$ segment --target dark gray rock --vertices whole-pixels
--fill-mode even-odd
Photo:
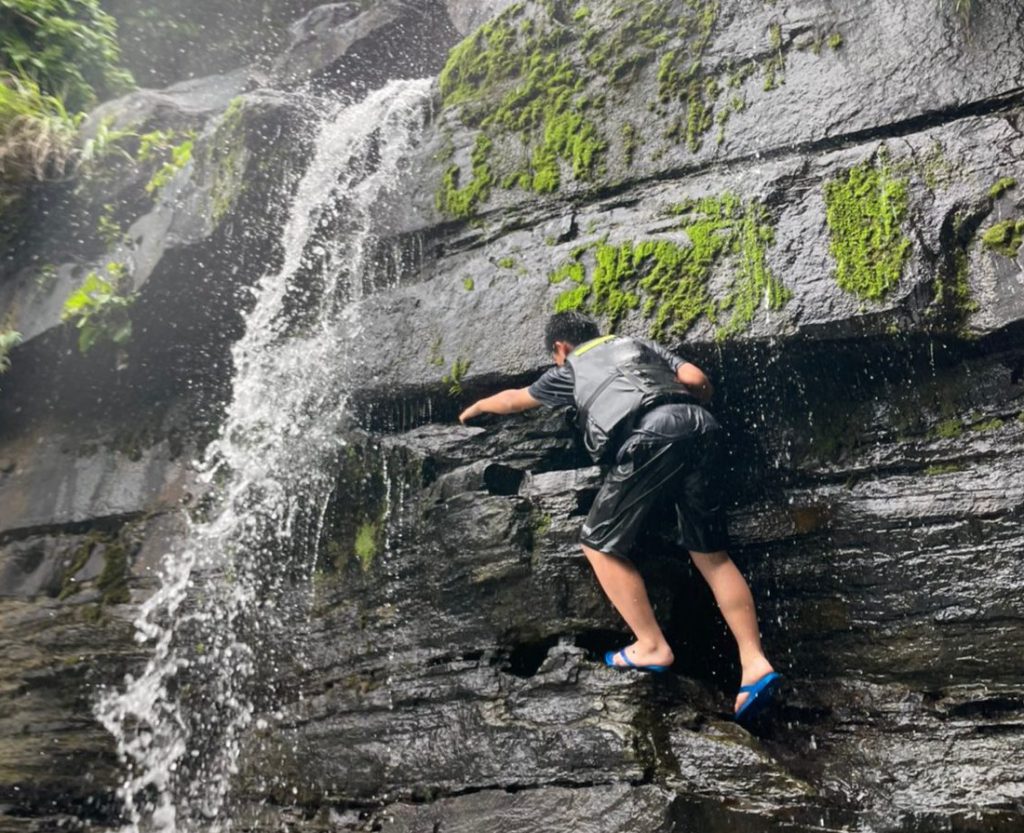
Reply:
[[[446,5],[450,17],[457,30],[463,35],[467,35],[478,27],[499,14],[513,4],[513,0],[486,0],[482,2],[470,0],[447,0]]]
[[[427,1],[419,3],[391,2],[342,2],[318,6],[290,28],[291,44],[275,60],[270,73],[271,83],[277,86],[292,86],[312,81],[315,86],[336,89],[346,96],[356,98],[394,78],[415,78],[434,74],[440,70],[447,50],[458,39],[443,3]]]
[[[729,115],[720,144],[712,127],[695,150],[665,135],[666,119],[689,115],[680,101],[655,114],[657,60],[638,67],[620,88],[594,73],[579,93],[607,92],[602,128],[610,141],[606,171],[547,196],[498,188],[473,223],[439,217],[433,199],[446,165],[467,165],[475,136],[453,107],[440,111],[404,191],[386,207],[380,261],[354,314],[352,431],[315,558],[298,566],[284,549],[265,567],[290,626],[260,646],[262,713],[247,736],[237,785],[240,826],[257,830],[588,830],[813,831],[1017,830],[1024,810],[1017,760],[1024,722],[1022,475],[1024,372],[1022,264],[980,242],[990,225],[1024,211],[1018,188],[990,198],[988,188],[1004,176],[1024,181],[1020,99],[1024,13],[1010,0],[974,5],[971,34],[935,3],[765,4],[722,4],[700,71],[746,101]],[[143,93],[140,108],[201,126],[194,162],[132,227],[147,335],[126,368],[103,376],[63,356],[68,395],[34,394],[53,382],[57,304],[8,295],[28,338],[4,383],[0,494],[6,528],[0,558],[0,792],[5,818],[76,806],[81,818],[115,826],[113,747],[90,718],[90,696],[142,659],[126,624],[162,555],[180,545],[184,515],[169,511],[189,491],[184,463],[211,433],[231,370],[223,359],[244,305],[235,294],[277,257],[274,239],[307,143],[301,94],[246,93],[239,169],[259,184],[232,194],[215,220],[215,169],[203,162],[233,80],[195,90],[194,113]],[[780,310],[757,309],[748,328],[722,339],[708,319],[667,338],[708,370],[717,386],[715,413],[728,430],[733,554],[754,588],[767,649],[787,680],[777,709],[751,734],[729,720],[738,676],[734,647],[702,581],[653,515],[636,558],[678,661],[664,677],[609,670],[600,656],[627,640],[575,541],[602,474],[579,450],[563,413],[536,412],[465,429],[454,418],[474,396],[530,383],[546,361],[539,335],[559,288],[547,277],[582,245],[656,239],[693,244],[667,208],[684,200],[729,192],[762,202],[775,230],[765,262],[793,296]],[[910,255],[896,287],[878,301],[859,298],[836,286],[823,187],[869,159],[907,182]],[[354,57],[403,33],[396,20],[423,10],[333,4],[307,17],[277,69],[292,82],[373,84]],[[74,419],[102,450],[73,458],[50,442]],[[615,27],[611,3],[598,2],[562,28]],[[102,581],[108,552],[125,551],[126,571],[113,595]],[[709,291],[723,298],[737,271],[726,259],[710,271]],[[496,165],[512,165],[522,152],[518,135],[497,137]],[[618,137],[627,121],[642,133],[631,164]],[[621,332],[646,333],[650,322],[636,311],[621,320]],[[460,28],[485,7],[447,4]],[[355,543],[368,518],[379,526],[371,552]],[[195,398],[183,394],[200,366],[211,381]],[[523,14],[538,21],[562,4],[527,3]],[[746,62],[753,70],[728,88],[729,76]],[[153,424],[131,433],[153,401]],[[70,258],[56,280],[73,281]],[[587,51],[564,55],[581,68]]]
[[[1010,0],[977,7],[969,34],[948,9],[922,2],[884,10],[868,0],[847,4],[840,12],[828,3],[812,2],[780,6],[744,0],[716,7],[711,35],[702,51],[695,43],[699,16],[710,7],[688,8],[682,2],[628,7],[623,14],[612,1],[589,3],[589,14],[577,18],[542,3],[520,3],[507,13],[513,29],[528,18],[534,21],[534,32],[554,32],[590,100],[605,98],[590,115],[607,147],[604,170],[599,167],[590,181],[573,179],[569,164],[563,166],[559,192],[576,203],[593,199],[593,192],[635,181],[701,171],[710,165],[737,164],[749,170],[780,154],[905,135],[946,117],[999,109],[1018,98],[1022,80],[1020,47],[1024,13]],[[464,123],[458,103],[444,111],[434,146],[430,149],[419,202],[427,213],[444,169],[453,157],[463,167],[464,183],[469,180],[469,153],[478,132]],[[659,62],[672,51],[687,55],[696,67],[696,82],[717,84],[714,93],[702,93],[698,120],[707,107],[718,121],[687,142],[690,94],[676,87],[669,102],[659,101]],[[518,135],[492,129],[495,186],[524,156]],[[504,218],[538,202],[529,191],[496,187],[491,204],[502,209]],[[523,80],[515,76],[486,90],[485,114],[494,109],[503,94]],[[633,150],[627,153],[622,131],[627,123],[634,129]],[[647,45],[661,24],[669,39],[654,46]],[[660,15],[681,15],[685,22],[673,29]],[[841,39],[835,48],[828,44],[833,34]],[[601,49],[612,51],[602,62]]]
[[[256,8],[245,0],[166,0],[156,7],[144,0],[106,0],[104,10],[116,18],[123,65],[130,69],[139,85],[150,87],[166,86],[182,80],[219,73],[227,74],[239,67],[266,66],[288,42],[288,26],[318,4],[320,0],[276,0]]]
[[[66,525],[111,517],[115,518],[174,507],[185,496],[191,478],[180,460],[173,460],[166,442],[150,447],[138,456],[102,449],[90,454],[79,448],[66,446],[59,437],[51,437],[51,442],[40,449],[32,448],[18,461],[15,469],[0,478],[0,531],[6,533],[34,528]]]
[[[400,391],[407,386],[442,387],[442,378],[458,360],[470,362],[462,385],[472,388],[494,377],[528,378],[546,363],[542,345],[543,326],[565,284],[551,285],[547,276],[572,258],[573,250],[605,240],[612,245],[651,239],[689,244],[669,210],[672,205],[708,194],[737,193],[773,206],[775,243],[766,250],[766,265],[793,295],[780,310],[757,309],[748,327],[728,336],[730,341],[832,340],[954,328],[980,336],[996,332],[1020,320],[1020,296],[1014,289],[1024,271],[982,244],[976,231],[965,243],[969,259],[968,279],[974,306],[948,309],[937,299],[940,283],[952,281],[950,228],[959,214],[975,212],[975,228],[983,230],[1014,208],[993,206],[987,189],[1002,176],[1024,178],[1019,159],[1024,146],[1011,119],[992,117],[965,119],[885,143],[873,142],[847,150],[783,156],[758,165],[721,169],[633,187],[576,208],[557,201],[538,205],[509,228],[488,226],[459,233],[439,243],[408,277],[407,286],[372,296],[361,305],[362,320],[356,371],[360,383],[381,391]],[[914,244],[898,285],[880,301],[867,301],[838,287],[828,240],[823,185],[877,153],[887,146],[896,169],[905,171],[911,204],[907,233]],[[700,317],[688,332],[668,334],[668,340],[699,351],[718,343],[720,325]],[[723,298],[735,278],[735,264],[724,260],[712,272],[708,286],[712,297]],[[625,314],[618,331],[646,335],[652,321],[639,310]],[[561,211],[577,230],[562,243],[552,234],[551,224]],[[936,181],[930,169],[939,163],[944,177]],[[389,343],[387,353],[370,349],[373,343]]]

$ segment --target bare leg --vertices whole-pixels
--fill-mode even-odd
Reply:
[[[754,603],[748,584],[725,551],[706,553],[691,551],[690,555],[695,565],[709,585],[725,620],[737,643],[742,669],[741,685],[750,685],[774,669],[765,656],[762,648]],[[736,699],[734,710],[739,708],[747,697],[747,693],[740,693]]]
[[[643,665],[670,665],[675,658],[657,622],[649,601],[643,579],[638,570],[629,562],[582,545],[582,549],[591,565],[602,588],[615,608],[623,618],[636,637],[636,642],[627,648],[626,652],[632,662]],[[620,659],[616,664],[622,664]]]

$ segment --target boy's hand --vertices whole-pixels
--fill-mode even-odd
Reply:
[[[478,406],[478,403],[474,403],[468,407],[460,414],[458,418],[461,424],[466,425],[468,421],[482,414],[483,413]]]

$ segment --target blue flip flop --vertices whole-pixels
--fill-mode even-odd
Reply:
[[[617,652],[609,651],[604,655],[605,664],[618,670],[636,670],[659,673],[667,671],[668,666],[660,665],[638,665],[632,662],[625,653],[626,649],[624,648]],[[614,662],[615,655],[620,656],[627,665],[619,665]]]
[[[778,689],[782,679],[779,673],[771,671],[752,684],[740,687],[739,692],[747,692],[748,696],[734,716],[735,721],[742,723],[751,720],[763,711],[771,702]]]

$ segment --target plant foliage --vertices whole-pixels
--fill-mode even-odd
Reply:
[[[0,178],[13,183],[59,179],[65,175],[72,155],[74,141],[80,117],[69,114],[61,98],[43,92],[36,81],[27,76],[0,77]]]
[[[79,351],[84,354],[101,341],[108,341],[121,346],[131,338],[132,326],[129,311],[135,297],[125,292],[127,277],[123,264],[111,263],[107,266],[108,281],[93,270],[88,273],[82,285],[66,299],[62,312],[62,320],[72,322],[79,331],[78,344]]]
[[[120,56],[114,19],[100,8],[99,0],[0,0],[0,72],[32,79],[46,94],[60,96],[69,111],[77,112],[87,109],[101,99],[124,92],[132,86],[131,74],[118,66]]]
[[[11,365],[8,355],[12,349],[22,341],[22,334],[10,328],[6,330],[0,330],[0,375],[9,370]]]

